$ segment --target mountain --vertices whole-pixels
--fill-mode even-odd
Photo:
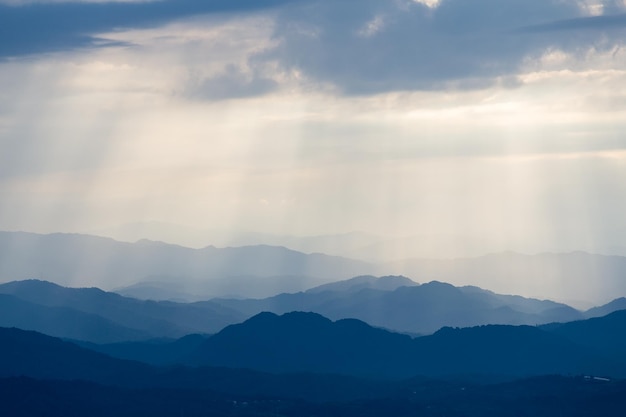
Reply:
[[[431,336],[413,338],[374,328],[357,320],[342,320],[334,322],[313,313],[291,313],[281,316],[263,312],[241,324],[232,326],[198,344],[198,340],[190,342],[197,347],[188,360],[198,364],[284,373],[300,372],[333,373],[381,378],[405,378],[416,375],[447,377],[455,375],[501,375],[510,377],[549,374],[602,375],[623,377],[626,373],[622,347],[600,354],[594,349],[582,346],[550,330],[527,326],[484,326],[462,329],[445,328]],[[234,374],[216,369],[154,368],[135,362],[115,359],[39,333],[13,329],[0,328],[0,378],[23,375],[36,378],[81,379],[122,386],[160,386],[217,387],[231,380]],[[614,330],[608,323],[616,318],[610,317],[584,321],[585,332],[606,340]],[[246,380],[263,379],[262,375],[250,374]]]
[[[622,310],[626,310],[626,297],[620,297],[604,305],[592,308],[586,311],[584,314],[586,318],[599,317],[604,316],[616,311]]]
[[[242,321],[246,316],[215,303],[208,302],[198,303],[185,303],[146,301],[129,298],[95,288],[67,288],[45,281],[27,280],[0,284],[0,292],[4,297],[11,296],[11,303],[3,303],[0,307],[4,313],[0,321],[3,325],[21,327],[46,333],[51,335],[100,343],[108,343],[162,337],[178,338],[191,333],[214,333],[227,325]]]
[[[293,312],[280,316],[270,313],[262,313],[241,324],[230,326],[208,339],[190,357],[190,363],[206,365],[254,369],[267,372],[327,372],[381,378],[407,378],[414,375],[445,377],[456,375],[489,374],[515,377],[548,374],[585,374],[626,376],[626,363],[622,355],[606,357],[592,349],[581,346],[560,335],[531,326],[506,326],[492,325],[461,329],[444,328],[432,335],[414,338],[374,328],[358,320],[339,320],[334,322],[314,313]],[[592,327],[599,328],[595,322]]]
[[[35,332],[12,328],[0,328],[0,377],[26,376],[42,379],[81,379],[115,384],[128,378],[147,377],[150,370],[150,366],[137,362],[125,361],[117,359],[79,347],[71,343]]]
[[[383,264],[381,268],[389,273],[405,275],[419,282],[425,282],[436,280],[451,283],[458,286],[473,285],[503,293],[559,300],[571,305],[580,304],[600,305],[620,295],[626,295],[626,257],[597,255],[584,252],[561,253],[546,253],[534,255],[526,255],[510,252],[506,252],[473,258],[464,258],[444,260],[412,259]]]
[[[114,358],[41,333],[11,328],[0,328],[0,378],[26,377],[54,381],[53,387],[63,386],[58,381],[73,381],[80,380],[122,388],[143,389],[171,389],[189,394],[202,391],[206,396],[206,390],[227,394],[235,394],[239,396],[277,397],[326,401],[348,400],[367,397],[386,397],[390,391],[388,383],[360,379],[343,375],[295,374],[276,375],[241,369],[220,368],[156,367],[142,363]],[[4,410],[4,401],[0,410]]]
[[[124,287],[144,281],[160,281],[178,283],[179,292],[219,296],[263,297],[286,291],[298,291],[340,279],[370,273],[376,270],[375,266],[365,262],[319,254],[306,254],[283,248],[262,245],[232,248],[218,248],[210,246],[202,249],[193,249],[152,241],[140,241],[136,243],[119,242],[112,239],[85,235],[69,234],[53,234],[45,235],[17,232],[0,232],[0,281],[21,280],[37,277],[63,285],[88,284],[104,288]]]
[[[346,318],[355,318],[376,326],[403,332],[418,334],[432,333],[445,326],[464,327],[488,324],[541,324],[556,321],[569,321],[584,318],[580,312],[566,305],[550,301],[496,294],[476,287],[455,287],[449,284],[434,282],[420,285],[403,277],[385,277],[376,279],[371,277],[358,277],[353,279],[326,285],[301,293],[285,294],[258,300],[214,299],[213,302],[237,311],[246,317],[265,311],[283,314],[292,311],[306,311],[315,312],[334,320]],[[393,290],[381,290],[372,288],[390,288],[404,283]]]
[[[360,276],[345,280],[322,285],[306,290],[305,293],[319,293],[329,291],[357,292],[363,289],[369,289],[387,291],[392,291],[403,286],[415,286],[419,284],[406,277],[400,276],[387,276],[377,277],[369,275],[367,276]]]
[[[85,342],[81,340],[73,340],[72,342],[82,347],[117,358],[142,362],[152,365],[159,366],[177,365],[181,363],[190,355],[206,340],[208,336],[196,334],[191,334],[175,340],[163,339],[156,339],[141,341],[127,341],[115,343],[109,343],[99,344],[91,342]]]
[[[626,352],[626,310],[619,310],[611,313],[605,316],[565,323],[555,323],[543,326],[544,329],[558,335],[565,337],[579,345],[588,347],[609,356],[622,355]]]
[[[192,363],[206,365],[253,369],[268,372],[304,372],[335,373],[366,376],[398,376],[397,367],[411,355],[411,337],[373,328],[358,320],[341,320],[334,322],[315,313],[294,312],[280,316],[270,313],[261,313],[241,324],[229,326],[203,343],[191,358]],[[413,372],[404,376],[414,376]]]
[[[332,319],[355,318],[376,326],[412,334],[425,334],[432,333],[444,326],[464,327],[488,324],[539,324],[577,320],[583,318],[581,313],[563,304],[514,296],[499,295],[476,287],[458,288],[448,284],[433,282],[420,285],[403,277],[380,277],[363,276],[315,288],[305,292],[279,295],[265,299],[218,299],[189,303],[141,300],[126,297],[94,288],[68,288],[44,281],[30,280],[0,284],[0,293],[14,297],[10,303],[5,303],[1,308],[5,313],[0,322],[4,325],[39,331],[56,336],[99,343],[109,343],[156,338],[178,338],[191,333],[215,333],[228,325],[240,322],[263,311],[281,314],[293,311],[309,311],[321,314]]]
[[[77,339],[88,340],[98,343],[108,343],[134,340],[147,339],[150,335],[139,330],[129,328],[106,319],[100,316],[65,307],[51,307],[30,303],[10,295],[0,294],[0,326],[7,327],[16,327],[27,330],[35,330],[53,336]]]
[[[149,221],[151,222],[138,222],[123,224],[116,227],[89,231],[89,234],[110,237],[117,240],[132,242],[147,239],[155,241],[163,241],[194,248],[200,248],[212,245],[219,247],[232,247],[266,245],[287,247],[294,250],[305,253],[320,253],[364,260],[378,260],[383,252],[377,247],[378,251],[372,250],[372,246],[377,246],[387,239],[372,234],[360,232],[353,232],[338,234],[307,236],[299,236],[220,229],[201,229],[169,223]],[[414,246],[418,238],[415,238],[409,243]],[[411,256],[416,256],[415,252],[411,252]]]
[[[45,235],[17,232],[0,232],[0,282],[37,278],[65,285],[87,285],[117,290],[124,294],[145,299],[155,298],[194,301],[213,297],[262,298],[285,292],[296,292],[361,275],[404,275],[420,282],[441,281],[460,286],[473,285],[503,293],[559,300],[576,306],[602,304],[617,296],[626,295],[626,257],[597,255],[581,252],[526,255],[509,252],[470,258],[448,259],[410,259],[379,264],[317,253],[307,254],[282,247],[262,245],[218,248],[212,246],[196,249],[146,240],[130,243],[95,236],[71,234],[53,234]],[[360,235],[350,235],[345,238],[357,242]]]

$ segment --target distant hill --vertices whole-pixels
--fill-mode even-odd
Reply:
[[[434,282],[420,285],[403,277],[383,277],[381,286],[374,277],[359,277],[318,287],[303,293],[285,294],[259,300],[215,299],[211,301],[249,316],[265,311],[283,314],[292,311],[308,311],[318,313],[334,320],[346,318],[356,318],[372,325],[403,332],[418,334],[432,333],[445,326],[464,327],[488,324],[540,324],[558,321],[570,321],[584,318],[580,312],[566,305],[550,301],[530,299],[517,296],[501,295],[475,287],[455,287],[449,284]],[[376,290],[382,286],[390,290]]]
[[[100,343],[108,343],[142,339],[164,337],[177,338],[192,333],[214,333],[229,324],[237,323],[247,317],[220,305],[211,302],[195,303],[184,303],[145,301],[124,297],[95,288],[67,288],[49,282],[36,280],[28,280],[0,284],[0,294],[11,295],[11,303],[3,303],[0,307],[4,313],[0,321],[5,326],[14,326],[46,333],[51,335]]]
[[[374,272],[376,267],[365,262],[320,254],[306,254],[280,247],[262,245],[241,247],[192,249],[160,242],[142,241],[135,243],[118,242],[112,239],[86,235],[70,234],[50,234],[46,235],[18,232],[0,232],[0,281],[7,281],[40,278],[63,285],[91,285],[109,289],[128,286],[144,281],[160,281],[177,284],[177,292],[219,296],[263,297],[287,291],[299,291],[336,280]]]
[[[340,280],[363,275],[404,275],[420,282],[442,281],[459,286],[473,285],[502,293],[559,300],[571,305],[596,305],[619,296],[626,296],[626,257],[597,255],[581,252],[529,255],[507,252],[471,258],[447,259],[409,259],[383,263],[369,262],[317,253],[306,254],[278,246],[261,245],[219,248],[211,246],[195,249],[147,240],[130,243],[95,236],[59,233],[46,235],[18,232],[0,232],[0,282],[36,278],[70,286],[96,286],[138,298],[195,301],[212,297],[263,298],[286,292],[298,292]],[[321,237],[331,248],[333,239],[346,239],[357,243],[362,236],[356,235]]]
[[[139,300],[104,291],[97,288],[67,288],[46,281],[28,280],[0,284],[0,293],[16,297],[13,301],[2,306],[5,313],[0,322],[6,326],[14,326],[43,332],[51,335],[99,343],[110,343],[153,338],[178,338],[191,333],[215,333],[228,325],[238,323],[263,311],[281,314],[293,311],[309,311],[319,313],[332,319],[357,318],[375,326],[412,334],[425,334],[432,333],[444,326],[465,327],[486,324],[539,324],[577,320],[583,317],[581,313],[563,304],[520,297],[500,295],[475,287],[458,288],[448,284],[433,282],[420,285],[404,277],[376,277],[366,276],[338,282],[296,294],[283,294],[265,299],[219,299],[190,303]],[[31,307],[20,306],[19,301]]]
[[[592,308],[584,312],[584,316],[588,318],[601,317],[609,314],[616,311],[622,310],[626,310],[626,297],[620,297],[604,305]]]
[[[406,277],[400,276],[387,276],[377,277],[369,275],[367,276],[360,276],[345,280],[321,285],[307,290],[306,293],[318,293],[328,291],[356,292],[365,289],[369,289],[387,291],[392,291],[404,286],[415,286],[419,284]]]
[[[626,376],[626,365],[623,355],[605,356],[592,349],[581,346],[558,334],[529,326],[483,326],[461,329],[445,328],[430,336],[413,338],[370,327],[359,320],[341,320],[334,322],[314,313],[293,312],[280,316],[270,313],[262,313],[241,324],[229,326],[203,343],[190,358],[190,363],[207,365],[248,368],[271,372],[316,372],[339,373],[371,377],[406,378],[414,375],[441,376],[482,374],[524,376],[550,374],[585,374]],[[601,321],[591,325],[601,333]]]
[[[436,280],[451,283],[458,286],[474,285],[489,289],[499,293],[514,294],[558,300],[571,305],[576,302],[598,305],[618,296],[626,296],[626,257],[597,255],[584,252],[558,253],[545,253],[534,255],[527,255],[511,252],[505,252],[472,258],[464,258],[440,260],[428,259],[410,259],[387,263],[381,266],[387,273],[402,274],[420,282]]]
[[[100,316],[65,307],[51,307],[30,303],[10,295],[0,294],[0,326],[7,327],[16,327],[26,330],[35,330],[53,336],[74,339],[88,340],[98,343],[107,343],[146,339],[151,337],[151,335],[136,329],[129,328],[106,319]]]

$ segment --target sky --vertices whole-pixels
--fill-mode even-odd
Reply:
[[[157,222],[207,230],[248,231],[299,236],[363,232],[384,236],[420,236],[441,250],[431,256],[454,256],[439,237],[467,243],[486,242],[485,251],[516,250],[528,252],[581,250],[626,256],[626,0],[200,0],[124,1],[0,0],[0,230],[89,232],[139,222]]]

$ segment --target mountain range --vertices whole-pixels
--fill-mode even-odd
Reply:
[[[529,299],[517,296],[501,295],[475,287],[455,287],[449,284],[434,281],[420,285],[406,278],[398,277],[382,277],[372,282],[382,282],[375,287],[370,281],[363,282],[368,277],[358,277],[353,279],[325,285],[300,293],[279,295],[264,299],[213,299],[212,301],[247,316],[266,311],[282,314],[292,311],[309,311],[321,314],[332,319],[356,318],[373,325],[407,333],[426,334],[433,332],[444,326],[463,327],[485,324],[540,324],[558,321],[573,321],[584,317],[580,311],[566,305],[546,300]]]
[[[94,288],[67,288],[46,281],[28,280],[0,284],[0,325],[38,331],[54,336],[102,344],[155,339],[176,339],[191,333],[214,334],[229,325],[238,323],[261,312],[272,312],[282,314],[293,311],[315,312],[334,320],[356,318],[375,326],[414,335],[432,333],[443,327],[466,327],[489,324],[535,325],[556,322],[567,322],[597,315],[598,311],[613,312],[621,306],[619,299],[598,309],[582,312],[560,303],[498,294],[475,287],[455,287],[449,284],[434,282],[419,285],[406,277],[392,276],[384,277],[360,276],[351,279],[316,287],[304,292],[278,295],[264,299],[218,299],[189,303],[166,301],[139,300]]]
[[[180,351],[178,362],[194,368],[156,368],[137,362],[113,358],[42,334],[15,329],[0,329],[0,377],[25,376],[37,378],[78,379],[129,386],[143,386],[154,383],[160,386],[175,386],[179,381],[203,380],[203,369],[227,368],[284,374],[311,373],[398,380],[419,376],[434,378],[465,378],[477,376],[515,379],[521,377],[550,374],[573,375],[598,375],[611,378],[626,378],[626,360],[623,354],[626,337],[618,330],[626,327],[626,311],[621,310],[604,317],[585,320],[557,326],[514,326],[492,325],[458,329],[446,327],[432,335],[413,338],[374,327],[355,319],[333,321],[314,313],[293,312],[279,316],[272,313],[261,313],[239,324],[229,326],[209,338],[194,340],[186,351]],[[176,348],[176,343],[169,343],[164,348]],[[215,382],[203,381],[206,388]],[[198,364],[212,368],[195,368]]]
[[[108,289],[128,286],[146,281],[164,282],[180,293],[206,297],[223,296],[264,297],[287,291],[299,291],[321,284],[373,272],[377,267],[365,262],[321,254],[305,254],[284,248],[263,245],[231,248],[206,247],[202,249],[192,249],[164,243],[143,240],[135,243],[119,242],[112,239],[86,235],[66,234],[50,234],[46,235],[18,232],[0,232],[0,281],[7,281],[39,278],[65,285],[91,285]]]
[[[415,338],[374,328],[359,320],[351,319],[332,321],[314,313],[293,312],[278,316],[272,313],[262,313],[241,324],[230,326],[205,341],[191,357],[191,363],[215,366],[238,367],[270,372],[308,372],[335,373],[382,378],[406,378],[417,375],[436,377],[479,374],[511,376],[525,376],[549,374],[575,374],[608,375],[614,377],[626,377],[626,362],[621,347],[609,347],[611,330],[626,326],[626,311],[618,311],[606,317],[579,322],[559,331],[531,326],[513,326],[491,325],[459,329],[446,327],[432,335]],[[576,342],[591,331],[599,335],[592,341],[582,346]]]
[[[95,288],[67,288],[45,281],[27,280],[0,284],[0,293],[3,301],[0,305],[0,309],[4,313],[0,318],[2,325],[40,331],[55,336],[101,343],[108,343],[155,338],[178,338],[191,333],[215,333],[227,325],[238,322],[247,317],[231,309],[209,301],[200,303],[179,303],[164,301],[137,300]]]
[[[435,280],[446,282],[459,286],[476,285],[499,293],[514,294],[537,298],[546,298],[585,308],[605,303],[617,297],[626,294],[626,257],[598,255],[579,251],[567,253],[543,253],[532,255],[509,252],[498,253],[472,258],[444,259],[408,259],[384,264],[383,269],[398,274],[409,276],[417,281],[424,282]]]
[[[0,412],[13,416],[83,415],[290,416],[379,416],[489,416],[522,415],[621,416],[626,405],[626,333],[626,299],[622,298],[588,309],[577,309],[542,296],[559,290],[557,299],[597,300],[624,295],[624,259],[583,253],[526,255],[504,253],[475,258],[447,260],[413,260],[376,264],[319,254],[305,254],[281,247],[262,246],[192,249],[151,241],[127,243],[92,236],[59,234],[47,235],[0,232],[0,282],[0,324]],[[510,286],[501,294],[468,284],[493,282],[492,291],[508,279]],[[523,286],[526,295],[539,290],[543,279],[545,286],[540,298],[505,295]],[[90,288],[71,288],[75,283],[95,285]],[[55,282],[23,278],[44,277]],[[400,274],[407,271],[417,282]]]
[[[445,259],[408,259],[382,263],[375,263],[317,253],[306,254],[282,247],[262,245],[218,248],[212,246],[196,249],[146,240],[130,243],[95,236],[59,233],[46,235],[18,232],[0,232],[0,282],[38,278],[69,286],[95,286],[137,298],[163,300],[196,301],[217,297],[228,298],[266,298],[280,293],[304,291],[313,287],[360,275],[404,275],[421,282],[439,281],[461,286],[477,286],[504,294],[515,294],[536,298],[557,300],[581,308],[602,304],[626,293],[626,257],[598,255],[580,252],[529,255],[507,252],[471,258]],[[359,236],[353,235],[350,240],[358,240]]]

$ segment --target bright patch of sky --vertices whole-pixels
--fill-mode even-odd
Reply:
[[[230,3],[182,0],[130,5],[59,3],[22,7],[13,2],[0,11],[22,21],[4,30],[11,38],[0,50],[0,229],[36,231],[85,231],[146,220],[214,228],[296,235],[314,235],[358,230],[385,235],[467,236],[473,242],[488,242],[483,250],[583,250],[626,254],[621,238],[626,230],[626,93],[625,6],[623,1],[470,0],[416,1],[270,1]],[[113,13],[79,24],[57,25],[39,16],[37,10],[71,12],[76,20],[93,12],[90,6]]]

